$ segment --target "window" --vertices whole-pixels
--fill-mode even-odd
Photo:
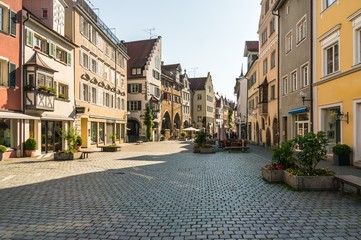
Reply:
[[[128,101],[128,108],[130,111],[134,111],[141,110],[141,101]]]
[[[282,91],[283,95],[289,94],[288,93],[288,77],[286,76],[287,77],[283,77],[282,81],[282,85],[283,93]]]
[[[86,52],[80,51],[80,63],[84,68],[89,69],[89,56],[85,53]]]
[[[197,119],[198,122],[202,122],[202,116],[198,116]]]
[[[56,47],[56,56],[55,56],[57,60],[61,61],[63,63],[67,64],[69,63],[70,65],[70,54],[69,54],[64,50],[58,47]]]
[[[97,123],[95,122],[91,122],[91,134],[90,138],[91,140],[91,144],[96,144],[97,140]]]
[[[0,31],[3,31],[4,29],[4,10],[0,5]]]
[[[270,88],[270,100],[272,100],[276,99],[275,85],[272,85]]]
[[[9,34],[13,36],[16,36],[16,28],[17,18],[17,14],[9,9],[7,6],[1,5],[2,2],[0,2],[0,32],[3,32]]]
[[[272,18],[270,22],[270,35],[272,35],[272,34],[275,30],[275,18]]]
[[[69,98],[69,89],[68,85],[60,83],[58,83],[58,98],[67,99]]]
[[[296,29],[297,29],[296,36],[297,43],[299,43],[306,38],[307,32],[307,27],[306,16],[302,18],[298,23]]]
[[[202,99],[202,95],[201,94],[197,94],[197,100],[201,100]]]
[[[262,45],[267,41],[267,29],[265,29],[262,33],[262,37],[261,41]]]
[[[47,39],[45,39],[38,35],[34,35],[34,38],[33,43],[34,47],[38,49],[39,50],[44,53],[48,53],[48,47],[47,49],[48,44],[46,40]]]
[[[103,76],[105,80],[109,80],[109,76],[110,78],[109,73],[110,69],[106,64],[104,67],[104,71]]]
[[[96,44],[99,49],[99,50],[103,51],[103,48],[102,50],[103,46],[103,40],[101,36],[97,31],[96,34]]]
[[[140,75],[141,73],[141,68],[133,68],[131,69],[132,75]]]
[[[97,89],[93,87],[92,87],[91,102],[94,104],[98,103],[97,102]]]
[[[110,107],[110,94],[108,93],[104,93],[104,105],[108,107]]]
[[[111,58],[114,62],[115,60],[115,50],[112,46],[111,48]]]
[[[197,105],[197,111],[202,111],[202,105]]]
[[[297,89],[297,71],[295,71],[291,73],[291,91],[296,91]]]
[[[263,75],[266,75],[267,73],[268,68],[268,64],[267,57],[263,62]]]
[[[292,49],[292,31],[290,31],[290,32],[286,34],[285,39],[285,50],[286,54],[290,52]]]
[[[8,72],[7,74],[8,69],[8,65],[7,61],[0,59],[0,86],[6,86],[7,88],[8,82],[7,80],[8,76]]]
[[[16,86],[16,66],[14,63],[8,62],[4,60],[0,59],[0,86],[15,88]]]
[[[109,55],[109,45],[110,44],[106,43],[105,53],[108,57]]]
[[[81,34],[82,34],[88,39],[89,39],[89,35],[91,30],[91,27],[89,23],[81,16],[80,19],[80,30]]]
[[[329,7],[335,2],[337,1],[335,0],[323,0],[324,2],[324,9],[328,8]]]
[[[125,76],[123,75],[121,75],[121,89],[124,89],[125,87]]]
[[[354,61],[353,64],[356,65],[361,63],[361,17],[359,14],[357,17],[349,19],[351,21],[353,28],[353,57]]]
[[[213,112],[213,107],[209,106],[207,106],[207,112]]]
[[[10,10],[10,14],[9,25],[10,35],[15,36],[16,36],[16,28],[17,18],[17,14],[14,12]]]
[[[89,98],[89,86],[85,84],[82,84],[83,88],[82,95],[82,100],[87,101],[91,100]]]
[[[158,80],[160,80],[160,73],[158,71],[154,70],[153,71],[153,77]]]
[[[128,84],[128,93],[141,93],[141,88],[142,84]]]
[[[109,78],[110,82],[112,82],[114,85],[115,83],[115,70],[114,69],[110,69],[110,80]]]
[[[276,53],[274,50],[271,54],[271,68],[272,70],[275,66],[276,62]]]
[[[358,29],[356,32],[356,44],[357,58],[356,63],[361,63],[361,29]]]
[[[301,67],[302,86],[305,87],[309,85],[309,75],[308,77],[309,72],[308,68],[308,64],[307,64]]]
[[[97,69],[98,63],[96,59],[92,58],[91,59],[91,68],[90,68],[93,73],[97,73],[98,70]]]
[[[338,42],[329,47],[324,50],[324,54],[326,75],[333,73],[339,70],[339,47]]]
[[[48,9],[42,9],[42,18],[47,19],[48,17]]]

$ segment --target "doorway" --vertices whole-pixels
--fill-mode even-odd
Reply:
[[[62,122],[60,121],[42,121],[41,124],[41,151],[44,153],[54,152],[57,151],[62,150],[62,140],[61,136]]]

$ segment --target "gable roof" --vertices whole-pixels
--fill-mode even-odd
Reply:
[[[127,52],[130,58],[127,63],[128,69],[128,78],[131,77],[131,69],[134,68],[143,68],[147,62],[153,48],[158,39],[157,37],[157,39],[139,40],[141,41],[126,42],[124,43],[127,48]]]
[[[251,52],[258,52],[259,50],[259,41],[246,41],[245,44],[244,53],[244,57],[247,57],[248,53]]]
[[[207,79],[207,77],[202,77],[198,78],[189,78],[190,85],[190,89],[194,91],[201,90],[205,90],[205,86]]]

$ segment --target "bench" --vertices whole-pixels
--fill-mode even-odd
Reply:
[[[350,175],[335,175],[334,179],[337,181],[337,190],[340,189],[342,194],[344,193],[344,185],[347,184],[357,188],[357,194],[360,194],[361,184],[361,178],[356,176]]]
[[[247,148],[247,142],[243,140],[239,141],[226,141],[223,148],[224,150],[228,150],[230,152],[232,150],[239,150],[243,152],[247,152],[249,148],[248,146]]]
[[[88,154],[90,153],[94,153],[94,151],[90,150],[81,150],[81,154],[80,159],[83,159],[88,158]]]
[[[135,143],[138,145],[142,144],[144,142],[140,140],[139,140]]]

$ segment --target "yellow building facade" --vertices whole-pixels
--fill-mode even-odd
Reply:
[[[318,0],[314,2],[314,13],[315,23],[314,30],[315,34],[314,39],[314,79],[313,90],[315,131],[326,131],[330,143],[328,150],[330,154],[332,147],[337,143],[344,143],[352,147],[353,151],[353,164],[361,167],[361,55],[361,1],[333,0]]]
[[[258,142],[262,145],[270,147],[270,146],[278,144],[279,135],[278,128],[278,104],[277,100],[278,92],[278,69],[277,65],[278,47],[277,18],[272,11],[276,2],[277,1],[262,0],[261,5],[262,5],[259,23],[258,33],[259,35],[259,61],[258,65],[259,71],[258,82],[259,96],[257,120],[259,124],[258,137]]]

